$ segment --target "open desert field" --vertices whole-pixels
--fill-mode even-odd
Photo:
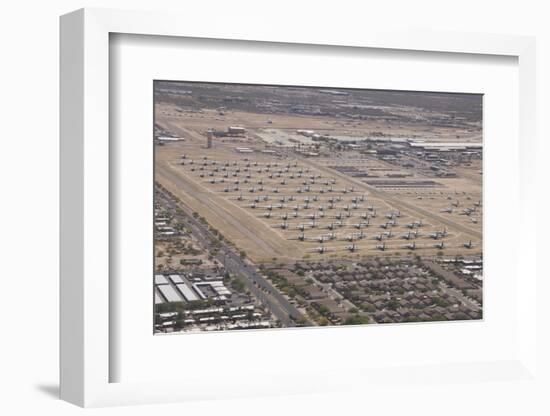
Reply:
[[[246,253],[254,262],[266,262],[275,258],[285,260],[324,256],[328,257],[358,255],[404,255],[413,252],[432,256],[443,249],[448,256],[481,251],[481,207],[474,207],[482,201],[480,176],[475,168],[457,178],[437,178],[437,187],[426,189],[385,189],[370,185],[361,178],[349,176],[339,167],[345,167],[392,172],[395,167],[370,155],[359,159],[354,152],[336,152],[317,146],[318,158],[295,151],[297,147],[315,148],[315,143],[309,138],[295,133],[299,130],[309,130],[337,137],[366,137],[384,128],[385,120],[355,123],[342,121],[334,117],[271,115],[241,111],[229,112],[225,110],[180,111],[172,104],[158,103],[155,118],[157,126],[168,134],[183,139],[156,147],[156,180],[179,197],[193,211],[197,212]],[[391,134],[415,137],[429,133],[433,140],[456,140],[458,129],[400,124]],[[223,130],[235,125],[241,127],[247,132],[241,135],[213,138],[211,147],[207,149],[207,130]],[[460,214],[461,208],[470,206],[476,208],[475,217]],[[411,176],[422,178],[426,175],[412,172]],[[472,134],[466,139],[475,141],[478,135]],[[464,244],[471,242],[472,247],[465,249]],[[443,212],[451,206],[454,212]]]

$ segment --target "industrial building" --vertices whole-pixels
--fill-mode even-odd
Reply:
[[[246,129],[243,127],[231,126],[229,127],[228,128],[228,132],[229,134],[238,135],[243,135],[246,133]]]
[[[482,150],[483,146],[482,143],[464,142],[439,142],[417,141],[412,141],[408,143],[410,147],[424,150],[425,151],[439,151],[462,150]]]
[[[157,139],[160,142],[174,142],[186,140],[184,138],[178,137],[160,136],[158,136]]]

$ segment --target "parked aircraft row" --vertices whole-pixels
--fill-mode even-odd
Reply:
[[[327,252],[348,251],[354,252],[363,249],[375,249],[383,251],[393,249],[407,249],[413,251],[419,249],[433,249],[433,248],[441,250],[447,248],[447,245],[443,242],[438,243],[433,245],[420,245],[414,242],[400,246],[390,246],[383,242],[381,244],[373,246],[359,246],[355,244],[352,244],[344,246],[334,246],[328,247],[324,245],[319,246],[314,248],[309,251],[312,252],[316,252],[320,254],[327,253]],[[470,241],[463,244],[464,247],[470,249],[474,247],[473,243]]]
[[[318,241],[320,236],[310,237],[306,237],[304,234],[305,229],[312,229],[316,228],[332,230],[336,228],[342,227],[342,223],[331,223],[323,225],[313,222],[294,225],[285,222],[277,226],[283,229],[296,229],[303,232],[297,236],[288,238],[303,241]],[[336,239],[351,241],[367,238],[367,234],[362,231],[354,233],[349,233],[339,237]],[[380,241],[393,238],[395,235],[390,229],[389,231],[372,235],[372,239]],[[417,229],[416,231],[412,232],[411,231],[397,236],[399,238],[407,240],[414,240],[422,236]],[[447,236],[447,232],[444,228],[442,231],[436,231],[432,233],[423,235],[425,237],[437,240],[441,239]],[[335,236],[334,234],[330,234],[328,235]]]

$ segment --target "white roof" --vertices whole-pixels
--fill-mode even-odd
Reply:
[[[163,141],[175,141],[184,140],[183,138],[175,137],[160,136],[156,139]]]
[[[479,148],[483,147],[482,143],[466,142],[413,142],[409,144],[414,147],[416,146],[421,147],[479,147]]]
[[[205,299],[206,299],[206,296],[204,294],[197,285],[198,284],[193,284],[193,287],[195,291],[196,291],[200,298]]]
[[[180,275],[173,274],[169,276],[171,280],[174,284],[184,283],[184,281]]]
[[[159,304],[164,303],[164,301],[155,289],[154,295],[155,297],[155,304]]]
[[[181,298],[175,290],[171,285],[159,285],[161,286],[157,286],[158,290],[162,293],[169,303],[170,302],[176,302],[181,301]]]
[[[169,283],[165,276],[161,275],[155,275],[155,284],[159,285],[163,284],[167,284]]]
[[[185,284],[181,283],[176,285],[178,289],[182,294],[185,299],[190,302],[195,301],[199,299],[195,293]]]

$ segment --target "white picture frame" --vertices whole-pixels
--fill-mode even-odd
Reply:
[[[305,31],[288,29],[283,31],[275,25],[266,25],[249,31],[242,27],[237,32],[231,22],[208,26],[199,21],[190,20],[176,14],[94,9],[83,9],[61,17],[61,314],[61,398],[81,406],[100,406],[189,400],[203,398],[249,396],[268,394],[274,387],[285,385],[277,393],[328,392],[350,387],[341,379],[350,378],[360,385],[374,385],[381,380],[390,384],[396,369],[382,368],[365,373],[348,369],[334,372],[331,383],[315,383],[313,374],[308,385],[304,383],[308,376],[288,378],[288,374],[273,375],[271,381],[262,386],[255,382],[245,382],[229,390],[223,383],[209,380],[210,391],[201,391],[196,378],[181,381],[137,382],[111,382],[110,365],[119,358],[110,347],[110,285],[109,232],[110,222],[109,191],[111,162],[109,153],[109,35],[115,33],[142,35],[272,42],[284,44],[328,45],[339,47],[374,48],[460,54],[504,55],[518,58],[519,69],[519,90],[520,184],[521,188],[520,213],[536,212],[533,184],[535,164],[535,40],[529,37],[481,34],[383,31],[375,28],[328,33],[321,27]],[[438,366],[419,366],[420,379],[429,379],[440,373],[468,382],[471,374],[485,371],[506,380],[537,382],[536,346],[537,340],[535,289],[538,276],[535,268],[535,250],[526,249],[530,242],[536,241],[535,229],[526,226],[518,246],[518,265],[524,273],[517,295],[517,315],[523,324],[519,328],[517,355],[505,361],[460,364],[443,362]],[[480,382],[478,378],[472,377],[472,383]]]

